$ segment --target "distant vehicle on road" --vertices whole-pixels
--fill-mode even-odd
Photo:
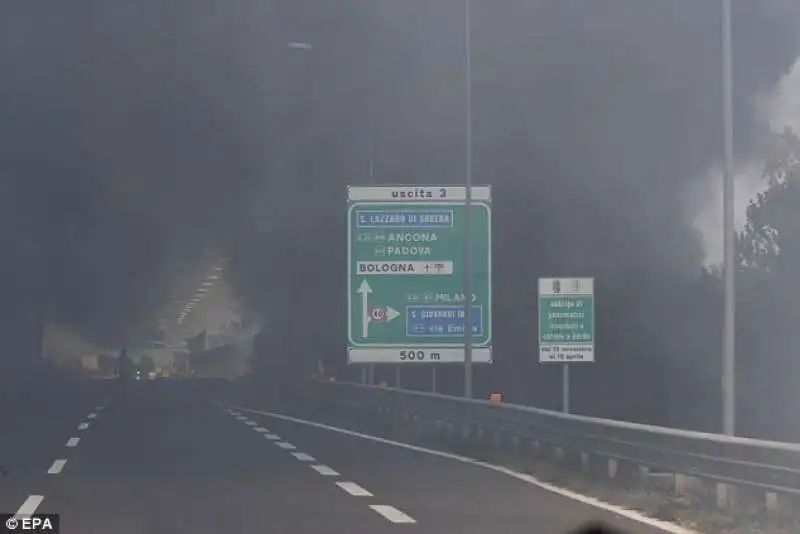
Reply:
[[[136,377],[137,370],[135,365],[131,358],[127,355],[127,350],[123,348],[120,355],[117,359],[115,373],[118,379],[125,380],[135,379]]]

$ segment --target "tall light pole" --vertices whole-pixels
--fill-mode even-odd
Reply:
[[[377,181],[374,154],[374,139],[372,103],[371,97],[367,99],[368,111],[367,137],[368,145],[368,161],[369,183],[371,185],[376,185]],[[369,363],[366,368],[366,383],[369,385],[374,385],[375,381],[375,363]]]
[[[732,59],[731,0],[722,0],[722,45],[723,67],[723,117],[724,139],[723,200],[724,302],[722,383],[722,413],[723,433],[734,436],[735,431],[735,274],[736,268],[734,204],[733,151]]]
[[[473,398],[472,347],[472,256],[471,252],[472,232],[472,127],[471,60],[471,25],[470,0],[464,0],[464,39],[465,73],[465,132],[466,136],[465,165],[465,234],[464,295],[465,310],[464,315],[464,355],[465,359],[464,376],[464,397]]]
[[[288,172],[297,173],[297,159],[296,157],[301,137],[295,135],[293,144],[289,136],[286,136],[282,146],[280,157],[287,165],[292,165]],[[286,48],[294,54],[306,55],[311,53],[314,49],[312,44],[302,41],[292,41],[285,44]],[[291,118],[291,114],[298,114],[298,106],[302,105],[301,100],[290,100],[288,111],[283,115]],[[294,94],[299,87],[298,82],[295,76],[287,76],[290,85],[291,97],[294,98]],[[307,64],[301,67],[303,73],[307,72]],[[293,66],[297,63],[290,60],[290,64]],[[288,124],[284,124],[283,127],[288,127]],[[287,151],[288,155],[282,154]],[[296,75],[296,72],[291,73]]]

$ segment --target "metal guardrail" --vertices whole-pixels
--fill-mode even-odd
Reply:
[[[762,490],[768,493],[780,493],[800,496],[800,444],[776,442],[667,428],[556,412],[519,405],[463,398],[423,392],[336,382],[320,382],[321,392],[327,402],[357,404],[366,408],[382,409],[494,432],[517,437],[521,440],[544,442],[569,450],[588,453],[648,467],[652,469],[676,473],[728,484]]]

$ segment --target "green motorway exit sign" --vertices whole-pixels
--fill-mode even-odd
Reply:
[[[348,363],[461,362],[465,361],[465,274],[466,224],[465,187],[431,186],[348,186]],[[472,187],[471,254],[472,289],[471,302],[472,362],[491,363],[491,230],[490,187]]]
[[[539,278],[539,363],[549,363],[594,362],[595,328],[594,278]]]

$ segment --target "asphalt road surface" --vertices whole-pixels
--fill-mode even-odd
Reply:
[[[215,403],[216,390],[188,383],[144,382],[118,392],[112,383],[61,390],[46,403],[8,404],[0,410],[3,424],[19,423],[10,440],[0,440],[3,464],[10,473],[0,478],[0,513],[60,513],[62,534],[212,534],[288,533],[295,534],[408,532],[414,534],[565,533],[589,520],[603,520],[634,534],[661,534],[665,531],[559,495],[508,475],[446,457],[358,436],[346,431],[310,424],[307,408],[300,419],[273,416],[249,406],[232,407]]]

